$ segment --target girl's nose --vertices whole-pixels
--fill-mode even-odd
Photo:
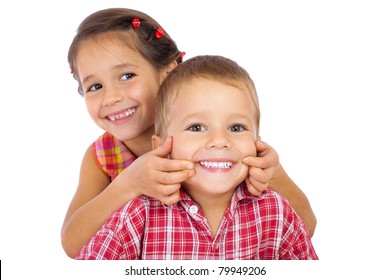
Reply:
[[[122,101],[123,100],[123,96],[120,92],[119,90],[114,87],[105,87],[104,90],[104,96],[103,105],[106,106],[111,106]]]

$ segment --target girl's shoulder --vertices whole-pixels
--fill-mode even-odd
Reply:
[[[92,150],[96,161],[100,168],[113,179],[128,166],[133,163],[136,158],[127,147],[123,142],[116,138],[111,134],[106,132],[94,141],[92,145]]]

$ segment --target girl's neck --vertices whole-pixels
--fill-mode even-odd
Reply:
[[[142,134],[135,138],[127,141],[124,141],[125,144],[132,153],[134,156],[139,157],[144,154],[151,151],[152,149],[152,144],[151,140],[152,136],[154,133],[154,126],[152,126],[142,133]]]

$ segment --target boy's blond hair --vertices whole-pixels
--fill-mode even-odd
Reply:
[[[178,95],[183,93],[183,87],[195,79],[206,79],[216,81],[231,86],[235,87],[243,91],[248,93],[256,109],[256,116],[257,128],[259,128],[260,114],[257,92],[254,84],[247,71],[240,66],[235,62],[225,57],[212,55],[207,55],[203,56],[196,56],[182,63],[173,70],[163,82],[159,90],[156,100],[155,134],[163,138],[167,138],[166,129],[170,121],[170,110],[174,101]],[[255,132],[258,136],[258,131]]]

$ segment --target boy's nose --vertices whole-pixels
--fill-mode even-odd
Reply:
[[[208,143],[207,142],[207,147],[213,149],[229,149],[231,146],[231,144],[228,137],[227,132],[221,131],[215,131],[211,133],[210,132],[209,138],[210,136]]]
[[[119,90],[116,89],[112,87],[105,87],[104,92],[104,96],[103,105],[106,106],[111,106],[123,100],[123,97]]]

